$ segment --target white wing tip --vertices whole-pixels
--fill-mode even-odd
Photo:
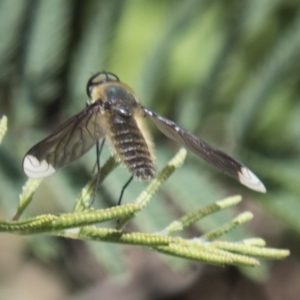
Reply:
[[[244,185],[253,190],[258,191],[256,192],[266,193],[266,189],[264,185],[256,175],[246,167],[242,167],[240,172],[238,173],[239,175],[239,179],[240,183]]]
[[[23,161],[23,169],[26,175],[30,178],[43,178],[48,176],[52,174],[56,171],[53,166],[49,164],[44,160],[40,161],[35,157],[31,155],[26,155]]]

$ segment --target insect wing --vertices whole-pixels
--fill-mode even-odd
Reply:
[[[146,108],[142,107],[143,112],[149,117],[161,132],[171,139],[185,146],[197,155],[226,174],[234,178],[247,187],[256,191],[264,193],[267,192],[263,184],[256,175],[245,166],[223,152],[214,148],[207,143],[190,133],[184,129],[179,127],[176,123],[161,116]]]
[[[62,167],[72,162],[80,157],[90,149],[97,141],[105,136],[107,129],[106,119],[101,114],[99,105],[94,105],[88,107],[80,113],[69,120],[58,128],[54,133],[31,148],[25,156],[23,162],[23,169],[26,175],[31,178],[41,178],[46,177],[52,174]]]

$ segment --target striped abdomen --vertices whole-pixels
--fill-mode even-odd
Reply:
[[[151,145],[148,145],[145,138],[136,121],[133,117],[126,117],[118,115],[112,115],[108,118],[109,130],[109,135],[110,141],[112,145],[115,149],[117,155],[120,160],[133,174],[135,178],[143,180],[148,180],[154,177],[155,169],[155,164],[150,149]]]

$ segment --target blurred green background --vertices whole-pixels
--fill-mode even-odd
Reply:
[[[254,220],[246,229],[228,237],[262,236],[270,246],[291,249],[292,255],[283,262],[273,262],[253,270],[212,267],[150,253],[145,250],[98,243],[86,243],[42,236],[22,237],[1,234],[0,239],[0,299],[8,299],[152,299],[299,299],[300,262],[299,258],[300,208],[300,3],[296,0],[185,0],[151,0],[109,0],[0,0],[0,114],[8,115],[8,132],[0,148],[0,217],[7,220],[14,214],[21,189],[26,180],[22,170],[22,158],[28,149],[48,135],[63,122],[84,108],[86,103],[86,84],[89,77],[98,71],[104,70],[112,72],[135,90],[143,105],[173,120],[193,133],[242,161],[258,175],[266,185],[268,193],[264,195],[249,190],[204,163],[193,154],[189,154],[185,165],[177,171],[152,200],[150,204],[131,226],[135,230],[154,231],[162,228],[175,218],[229,195],[242,194],[244,201],[239,209],[248,209],[255,214]],[[95,159],[94,148],[79,161],[44,180],[25,216],[71,211],[77,194],[91,177]],[[100,188],[96,207],[112,206],[117,201],[119,192],[130,174],[119,166]],[[155,140],[158,170],[175,154],[179,146],[170,141],[149,124]],[[186,235],[195,236],[231,218],[238,211],[232,210],[205,220]],[[124,203],[133,201],[146,184],[134,181],[125,192]],[[101,161],[110,155],[106,149]]]

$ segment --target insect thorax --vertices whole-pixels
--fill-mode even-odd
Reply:
[[[135,97],[133,93],[124,86],[115,84],[110,86],[105,89],[105,101],[111,114],[117,114],[129,117],[129,116],[133,116],[138,104]]]

